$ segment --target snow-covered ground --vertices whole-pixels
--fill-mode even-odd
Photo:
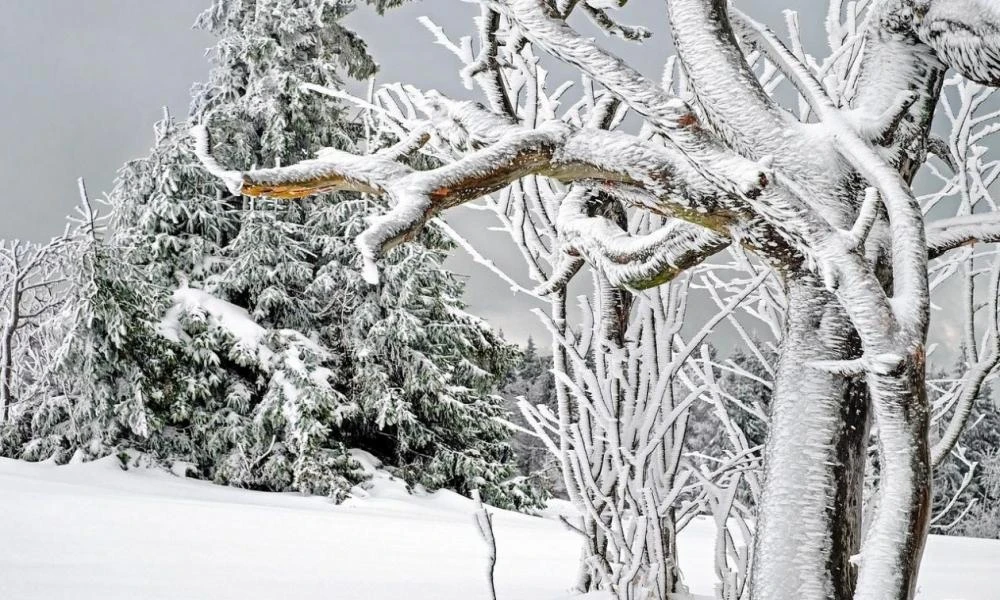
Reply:
[[[256,493],[178,478],[158,471],[135,469],[126,472],[112,459],[89,464],[60,467],[0,460],[0,599],[7,600],[201,600],[248,600],[286,598],[298,600],[485,600],[484,569],[486,552],[472,522],[473,507],[470,501],[448,492],[419,496],[408,495],[402,485],[380,474],[368,496],[335,506],[324,500],[289,494]],[[499,600],[556,600],[564,598],[573,578],[579,541],[558,522],[496,510],[495,522],[499,548],[497,579]],[[923,600],[999,600],[1000,542],[936,537],[929,543],[920,584]],[[682,563],[694,593],[712,593],[711,549],[713,532],[710,522],[700,521],[681,536]]]

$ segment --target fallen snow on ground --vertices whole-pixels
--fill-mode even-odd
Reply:
[[[180,478],[156,470],[122,470],[114,458],[64,467],[0,460],[0,599],[7,600],[228,600],[273,600],[277,598],[340,600],[485,600],[484,571],[486,552],[473,524],[471,502],[448,491],[411,496],[400,483],[379,472],[370,491],[337,507],[320,498],[250,492]],[[498,548],[497,582],[499,600],[561,600],[573,582],[579,540],[555,520],[494,511]],[[1000,542],[934,537],[928,546],[920,586],[922,600],[997,600],[996,574],[1000,559]],[[712,525],[698,520],[681,537],[681,562],[694,592],[711,595],[713,580],[711,564]]]

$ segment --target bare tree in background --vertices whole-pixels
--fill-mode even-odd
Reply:
[[[614,297],[663,284],[728,247],[750,254],[781,281],[784,305],[756,527],[751,590],[757,600],[848,598],[879,600],[912,598],[930,515],[930,464],[952,450],[954,436],[946,435],[932,452],[928,438],[929,407],[925,377],[932,269],[927,261],[975,243],[1000,240],[1000,219],[979,200],[943,222],[928,218],[910,187],[928,154],[951,155],[961,181],[969,172],[963,146],[938,142],[930,133],[948,67],[977,84],[1000,85],[1000,7],[991,0],[876,0],[854,3],[831,2],[827,23],[831,54],[821,62],[805,54],[794,33],[790,45],[721,0],[669,0],[666,4],[680,66],[691,94],[681,98],[643,76],[565,23],[579,9],[614,35],[645,37],[641,29],[615,24],[603,1],[483,0],[479,50],[463,73],[486,93],[486,107],[400,86],[396,96],[408,109],[390,117],[397,143],[365,156],[329,149],[310,162],[246,172],[226,171],[211,158],[206,129],[197,129],[201,159],[237,193],[292,198],[339,189],[389,197],[392,209],[358,238],[369,281],[378,281],[376,260],[383,251],[408,239],[442,211],[515,186],[543,185],[560,199],[549,218],[560,255],[539,292],[556,292],[587,262],[606,280],[606,304],[595,312],[607,333],[594,355],[614,356],[625,301]],[[525,113],[515,108],[531,88],[512,96],[506,84],[525,70],[517,56],[529,63],[535,48],[582,71],[592,90],[575,117]],[[860,516],[870,420],[879,448],[879,483],[863,537]],[[620,474],[641,471],[623,460],[640,446],[611,437],[611,454],[599,453]],[[770,91],[779,73],[801,97],[794,109],[784,108]],[[627,210],[657,215],[655,226],[639,230],[618,216]],[[441,162],[436,168],[413,170],[404,158],[419,151]],[[642,120],[631,134],[615,116],[626,110]],[[964,184],[977,199],[990,187],[982,178]],[[571,461],[571,439],[559,431],[560,452]],[[954,429],[961,431],[968,411],[955,410]],[[644,549],[643,535],[621,537]],[[595,419],[618,424],[616,415],[595,414]],[[554,302],[552,316],[559,333],[560,306]],[[714,495],[714,505],[729,505],[728,496]],[[988,364],[989,349],[971,368]]]
[[[71,336],[61,326],[57,316],[76,292],[71,281],[74,257],[87,250],[96,233],[98,219],[86,190],[84,180],[78,181],[80,202],[68,217],[64,232],[45,243],[36,243],[19,240],[6,241],[0,249],[0,321],[4,325],[0,334],[0,424],[13,419],[11,411],[14,404],[28,400],[35,400],[46,394],[45,387],[61,348]]]
[[[32,360],[41,341],[38,337],[45,319],[51,316],[63,303],[66,291],[65,262],[66,252],[72,241],[68,233],[43,244],[14,240],[5,243],[0,250],[0,297],[3,303],[0,311],[3,327],[0,333],[0,423],[6,422],[10,406],[18,400],[16,390],[20,383],[27,383],[25,373],[18,375],[17,370],[30,371]]]

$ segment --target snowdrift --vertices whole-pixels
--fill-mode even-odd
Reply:
[[[486,550],[472,522],[474,506],[469,500],[449,492],[410,495],[401,482],[375,471],[372,488],[338,507],[321,498],[245,491],[179,478],[160,471],[142,469],[122,470],[116,458],[65,467],[0,460],[0,598],[7,600],[270,600],[281,598],[300,600],[486,600],[484,574]],[[555,520],[494,511],[498,548],[497,583],[499,600],[564,600],[573,582],[579,539]],[[1000,562],[1000,541],[932,537],[925,555],[919,597],[924,600],[999,600],[996,578]],[[681,536],[682,564],[693,593],[711,595],[713,583],[711,560],[713,529],[709,521],[697,521]]]

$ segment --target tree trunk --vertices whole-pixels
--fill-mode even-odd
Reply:
[[[857,354],[859,346],[850,323],[837,301],[814,280],[811,274],[799,272],[788,276],[787,293],[789,307],[771,407],[770,432],[765,447],[765,482],[760,506],[751,596],[756,600],[850,600],[853,596],[857,573],[850,560],[859,550],[865,451],[868,434],[867,402],[863,384],[807,366],[809,361],[845,359]]]
[[[668,598],[674,594],[685,592],[682,585],[677,544],[677,536],[675,512],[671,507],[660,521],[661,534],[659,552],[664,559],[664,569],[663,578]]]
[[[921,347],[901,365],[900,372],[876,378],[872,390],[873,413],[879,428],[881,470],[878,499],[870,529],[866,534],[865,549],[860,559],[862,568],[856,595],[857,600],[909,600],[914,597],[917,576],[929,527],[931,508],[930,454],[928,437],[929,413],[926,396],[924,355]]]
[[[20,291],[14,291],[11,301],[10,313],[0,341],[0,380],[0,424],[7,422],[10,405],[13,401],[12,397],[13,347],[13,338],[20,319],[20,309],[21,295]],[[15,281],[15,287],[20,285],[20,281]]]

